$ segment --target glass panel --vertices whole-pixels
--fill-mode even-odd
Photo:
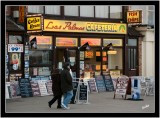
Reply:
[[[136,56],[137,58],[136,49],[134,49],[134,50],[134,68],[136,68],[137,63]]]
[[[94,17],[94,6],[80,6],[80,16],[85,17]]]
[[[43,6],[35,6],[33,5],[31,6],[32,5],[28,6],[28,12],[31,13],[43,13]]]
[[[22,44],[23,43],[22,40],[22,36],[14,35],[9,35],[9,44]]]
[[[129,70],[131,67],[130,64],[131,66],[130,57],[130,49],[128,49],[128,66]]]
[[[137,46],[137,39],[128,39],[128,46]]]
[[[51,64],[52,62],[52,55],[51,51],[29,51],[29,57],[30,55],[29,59],[29,63],[30,65],[37,64]]]
[[[134,69],[133,64],[134,60],[133,62],[134,58],[133,55],[134,57],[133,49],[131,49],[131,69]]]
[[[20,70],[21,70],[21,53],[9,53],[9,61],[10,59],[9,66],[9,70],[15,71]]]
[[[64,6],[64,14],[70,16],[78,16],[78,6]]]
[[[110,6],[110,18],[118,18],[118,19],[122,18],[122,6]]]
[[[106,18],[108,18],[108,6],[95,6],[95,17]]]
[[[53,6],[45,6],[45,14],[49,14],[60,15],[60,6],[56,6],[52,5]]]

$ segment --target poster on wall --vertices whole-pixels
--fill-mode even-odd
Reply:
[[[29,46],[25,46],[25,54],[29,54]]]
[[[84,61],[80,61],[80,69],[83,70],[84,70]]]
[[[27,60],[25,60],[25,67],[28,68],[29,66],[29,61]]]
[[[84,51],[80,51],[80,60],[84,60]]]
[[[12,69],[15,70],[19,70],[21,67],[21,53],[11,53],[11,63],[10,64],[12,65]]]
[[[23,52],[23,44],[8,44],[8,52]]]

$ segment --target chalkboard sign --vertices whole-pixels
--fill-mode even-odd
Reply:
[[[87,85],[81,84],[83,85],[79,85],[79,100],[86,100],[87,101],[88,94],[87,96],[88,93],[87,90]]]
[[[95,83],[95,78],[93,78],[88,81],[88,82],[90,90],[90,92],[99,92],[97,90],[96,81]]]
[[[111,76],[110,75],[110,74],[106,75],[103,76],[106,88],[106,91],[114,91],[114,87]]]
[[[74,104],[75,102],[76,95],[77,93],[78,83],[79,82],[75,81],[73,83],[72,81],[73,89],[73,97],[71,98],[71,102],[69,103]]]
[[[106,89],[103,77],[101,76],[95,76],[95,78],[97,86],[98,92],[105,92],[106,90]]]
[[[22,78],[20,79],[19,80],[20,91],[21,93],[21,97],[33,97],[31,85],[29,79],[26,79]]]

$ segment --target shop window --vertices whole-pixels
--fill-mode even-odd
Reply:
[[[69,16],[78,16],[79,15],[78,12],[78,6],[64,6],[64,15]]]
[[[29,41],[29,49],[34,50],[52,50],[52,37],[50,36],[30,36]]]
[[[122,6],[110,6],[110,18],[114,18],[121,19],[122,17]]]
[[[60,6],[56,6],[55,4],[55,6],[53,5],[51,6],[45,6],[45,14],[51,14],[56,15],[60,15]]]
[[[51,51],[43,51],[45,50],[41,51],[31,51],[30,49],[29,54],[30,58],[29,56],[29,62],[30,66],[34,65],[38,64],[36,65],[47,64],[51,64],[52,62],[52,55],[51,57],[52,53]]]
[[[50,76],[51,74],[51,67],[30,67],[29,72],[30,76]]]
[[[114,48],[117,52],[117,54],[108,54],[108,70],[121,70],[119,71],[123,72],[123,62],[122,64],[123,57],[122,48],[115,48],[114,46]]]
[[[15,35],[9,35],[9,44],[23,44],[22,37],[23,36]]]
[[[109,6],[95,6],[95,17],[100,18],[108,18],[108,13],[109,15],[108,9],[109,11]]]

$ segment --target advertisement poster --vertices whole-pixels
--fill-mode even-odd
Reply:
[[[83,70],[84,70],[84,61],[80,61],[80,69]]]
[[[80,51],[80,60],[84,60],[84,51]]]
[[[118,78],[117,81],[116,89],[115,94],[124,95],[126,95],[127,88],[129,80],[129,78],[125,76],[122,76]]]

